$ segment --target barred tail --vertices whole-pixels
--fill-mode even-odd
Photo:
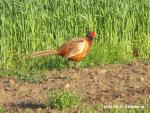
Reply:
[[[58,53],[58,51],[56,50],[44,50],[46,51],[42,51],[34,52],[30,54],[25,55],[25,57],[38,57],[52,55],[57,55]]]

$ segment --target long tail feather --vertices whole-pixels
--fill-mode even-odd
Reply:
[[[25,57],[38,57],[52,55],[57,55],[58,53],[58,51],[56,50],[44,50],[46,51],[41,51],[35,52],[25,55]]]

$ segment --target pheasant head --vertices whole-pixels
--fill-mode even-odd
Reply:
[[[89,32],[86,36],[88,38],[93,39],[96,35],[97,34],[93,31]]]

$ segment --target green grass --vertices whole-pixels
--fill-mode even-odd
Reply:
[[[5,113],[6,109],[2,106],[0,106],[0,113]]]
[[[49,97],[46,103],[46,106],[52,108],[57,108],[62,109],[74,107],[78,107],[80,105],[81,99],[77,94],[67,91],[63,90],[62,92],[62,90],[58,90],[58,91],[51,92],[49,93]]]
[[[97,32],[97,35],[90,53],[85,60],[81,62],[80,67],[84,67],[110,63],[122,63],[134,61],[136,58],[133,56],[132,51],[133,48],[137,48],[139,52],[139,56],[138,59],[149,58],[150,56],[150,12],[150,4],[149,0],[83,0],[31,0],[26,0],[22,1],[14,0],[0,0],[0,37],[0,57],[0,65],[1,69],[14,70],[24,70],[29,71],[33,69],[54,68],[63,68],[68,66],[67,61],[64,59],[59,57],[51,56],[45,58],[41,58],[29,59],[26,60],[22,58],[22,54],[26,54],[35,51],[49,49],[55,49],[65,42],[73,37],[80,36],[84,36],[87,32],[92,30]]]
[[[48,98],[46,102],[46,107],[50,107],[50,109],[58,109],[63,113],[68,113],[76,111],[78,113],[100,113],[98,112],[107,113],[149,113],[150,106],[150,102],[147,100],[142,100],[145,102],[141,102],[144,104],[140,104],[138,103],[125,105],[121,104],[109,105],[113,108],[107,107],[103,104],[94,104],[96,105],[91,104],[91,105],[84,102],[83,103],[83,99],[76,93],[74,93],[68,90],[56,90],[54,91],[50,91],[48,95]]]

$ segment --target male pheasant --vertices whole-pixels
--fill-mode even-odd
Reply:
[[[77,61],[77,62],[82,60],[87,54],[92,44],[93,39],[95,36],[95,32],[89,32],[85,37],[81,38],[76,38],[65,43],[58,49],[56,50],[48,50],[35,52],[28,55],[26,56],[35,57],[43,56],[54,55],[58,55],[66,58],[73,61]]]

